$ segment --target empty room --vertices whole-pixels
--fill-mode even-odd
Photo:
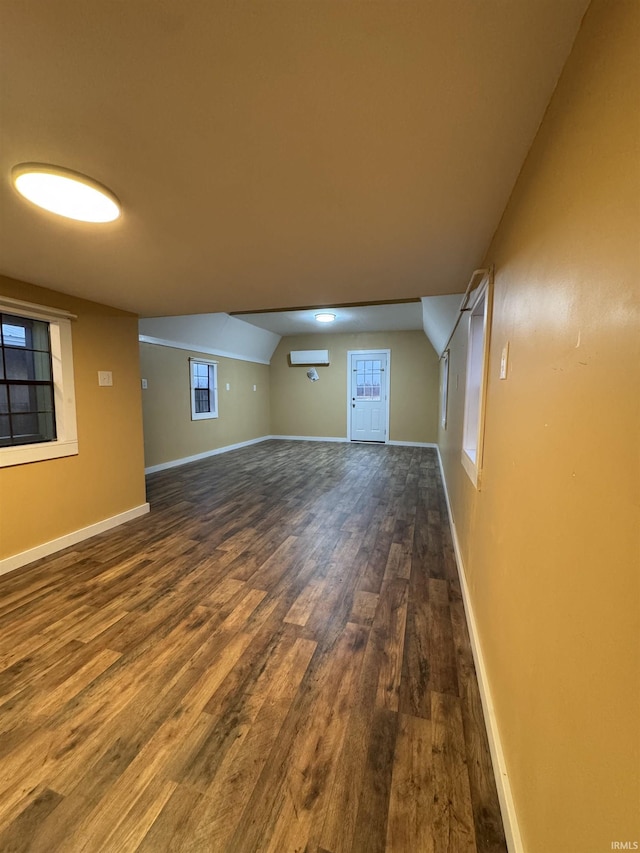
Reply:
[[[0,851],[32,853],[587,853],[640,849],[640,287],[640,3],[636,0],[279,0],[232,2],[193,0],[2,0],[0,15]]]

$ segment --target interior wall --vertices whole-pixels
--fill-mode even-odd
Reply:
[[[460,463],[467,324],[462,321],[451,345],[448,424],[439,437],[449,493],[525,850],[529,853],[600,852],[619,842],[640,841],[640,728],[638,472],[639,387],[640,135],[638,106],[640,73],[640,3],[594,1],[588,12],[547,113],[485,261],[496,268],[489,373],[482,491],[477,493]],[[508,379],[499,380],[501,350],[509,343]]]
[[[0,276],[0,292],[3,296],[66,310],[78,316],[71,322],[79,453],[74,456],[0,468],[0,558],[12,556],[144,504],[145,494],[141,410],[137,347],[137,316],[122,311]],[[98,387],[98,370],[111,370],[113,375],[113,387]]]
[[[396,332],[347,334],[312,334],[283,337],[271,360],[271,430],[274,435],[347,438],[347,351],[352,350],[391,349],[389,436],[391,440],[429,443],[437,441],[438,375],[437,356],[423,331],[400,331]],[[291,350],[304,350],[329,349],[331,365],[317,367],[320,378],[316,383],[306,378],[306,367],[289,367],[288,355]]]
[[[140,375],[147,380],[148,388],[142,392],[144,423],[145,466],[149,467],[189,457],[222,447],[270,435],[269,391],[270,385],[269,366],[261,364],[164,346],[140,343]],[[191,421],[189,357],[198,357],[218,361],[218,418]],[[228,382],[230,390],[225,390]]]

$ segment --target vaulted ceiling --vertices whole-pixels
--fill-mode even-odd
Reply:
[[[0,14],[0,273],[151,316],[382,300],[460,292],[486,250],[580,24],[587,0],[477,0],[242,2],[183,0],[91,0],[2,0]],[[12,165],[30,161],[58,164],[86,174],[108,186],[122,200],[123,217],[108,226],[80,224],[42,212],[21,199],[8,181]]]

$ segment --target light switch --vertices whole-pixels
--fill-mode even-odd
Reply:
[[[98,382],[99,386],[112,386],[113,384],[112,371],[98,371]]]
[[[257,391],[257,386],[255,383],[253,386],[253,390],[254,392]]]
[[[508,341],[503,348],[501,356],[500,367],[500,372],[499,377],[502,381],[507,379],[508,365],[509,345]]]

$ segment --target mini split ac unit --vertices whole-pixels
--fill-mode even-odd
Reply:
[[[306,351],[291,351],[289,354],[290,363],[292,366],[323,365],[329,365],[329,350],[308,350]]]

